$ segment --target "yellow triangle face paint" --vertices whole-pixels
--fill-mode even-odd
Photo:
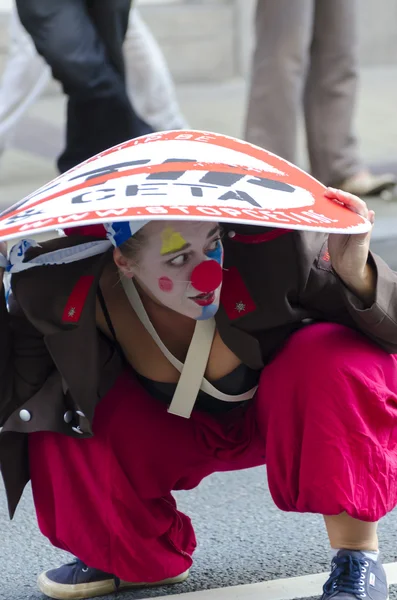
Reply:
[[[183,236],[178,232],[174,231],[172,227],[166,227],[161,234],[162,238],[161,255],[164,255],[170,253],[177,252],[183,248],[187,243]]]

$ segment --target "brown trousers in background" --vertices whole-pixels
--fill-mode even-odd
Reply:
[[[362,169],[358,155],[357,142],[352,130],[355,104],[357,80],[357,35],[356,0],[257,0],[256,25],[257,40],[254,56],[245,136],[248,141],[263,147],[295,163],[298,118],[303,105],[309,159],[312,175],[327,185],[335,186]]]

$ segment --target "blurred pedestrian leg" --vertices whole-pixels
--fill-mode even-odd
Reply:
[[[141,17],[137,8],[133,3],[129,17],[129,23],[123,49],[126,66],[127,90],[130,100],[139,116],[155,130],[180,129],[188,127],[177,102],[174,85],[167,65],[158,43]],[[0,154],[11,141],[15,128],[28,109],[45,89],[51,79],[51,70],[42,57],[38,54],[30,36],[20,22],[17,11],[14,6],[10,15],[9,36],[9,47],[7,59],[0,86]]]
[[[176,96],[175,87],[165,58],[155,38],[137,10],[132,9],[129,26],[124,44],[124,54],[126,65],[127,91],[130,97],[138,114],[156,130],[184,129],[189,127],[182,113]]]
[[[50,75],[50,70],[43,60],[37,53],[33,43],[23,27],[21,26],[16,9],[13,7],[10,20],[9,35],[9,50],[6,65],[3,73],[0,90],[0,151],[3,151],[9,142],[16,125],[29,107],[38,98],[49,81]]]
[[[256,44],[254,53],[251,77],[251,84],[246,127],[246,136],[249,141],[273,152],[292,162],[295,161],[298,121],[301,110],[301,104],[310,50],[315,0],[279,0],[275,3],[271,0],[257,0],[256,15]]]
[[[124,74],[122,47],[128,23],[130,0],[17,0],[18,13],[22,23],[33,39],[37,50],[51,67],[54,78],[60,81],[68,98],[66,137],[66,146],[58,161],[58,169],[63,172],[99,152],[126,140],[150,132],[151,128],[136,114],[127,96]]]
[[[256,46],[253,60],[252,77],[246,127],[246,139],[284,157],[292,162],[296,162],[296,146],[298,122],[303,106],[308,152],[312,175],[327,185],[338,187],[357,193],[376,193],[394,182],[394,176],[375,177],[365,169],[360,159],[357,139],[353,131],[353,126],[358,74],[357,43],[357,4],[355,0],[257,0],[256,23]]]

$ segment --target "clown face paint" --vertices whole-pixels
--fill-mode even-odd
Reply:
[[[170,226],[163,230],[161,235],[162,241],[161,254],[162,256],[178,252],[180,250],[187,245],[186,241],[179,232],[172,230],[174,229]]]
[[[196,320],[212,318],[218,310],[222,278],[223,248],[220,239],[220,228],[216,223],[175,221],[166,223],[159,221],[153,221],[144,227],[144,244],[131,270],[139,286],[155,301],[179,313]]]

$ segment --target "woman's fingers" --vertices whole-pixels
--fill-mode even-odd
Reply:
[[[327,198],[339,202],[354,212],[368,219],[369,219],[369,211],[367,205],[363,200],[356,196],[352,194],[333,188],[327,188],[324,194]]]

